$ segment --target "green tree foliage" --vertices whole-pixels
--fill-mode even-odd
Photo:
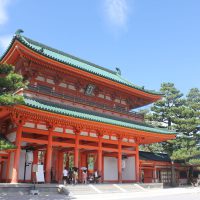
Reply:
[[[6,64],[0,64],[0,105],[6,105],[21,104],[24,102],[22,96],[16,95],[14,94],[17,90],[21,88],[25,88],[27,84],[28,83],[24,81],[23,78],[20,74],[15,73],[14,68],[13,66]]]
[[[189,92],[186,97],[183,97],[183,94],[175,87],[173,83],[163,83],[160,90],[163,94],[163,98],[154,104],[151,109],[146,115],[146,121],[156,126],[162,126],[172,130],[172,129],[177,131],[177,139],[168,141],[158,144],[145,145],[143,148],[144,149],[155,152],[164,152],[169,154],[173,160],[183,160],[187,163],[193,164],[195,155],[200,155],[200,147],[199,149],[200,141],[200,132],[194,129],[200,124],[200,91],[196,88],[192,88]],[[198,158],[195,158],[195,162],[197,162]]]
[[[160,100],[154,103],[152,107],[151,106],[151,111],[148,112],[145,117],[147,123],[151,123],[150,124],[158,127],[162,127],[166,128],[170,130],[175,129],[174,125],[176,118],[175,108],[176,109],[182,107],[184,104],[184,100],[182,99],[183,95],[174,85],[173,83],[163,83],[162,82],[160,91],[163,95],[163,98]],[[170,140],[162,143],[156,144],[145,145],[145,149],[146,148],[153,150],[153,152],[162,152],[167,153],[171,156],[173,152],[175,142],[174,140]],[[143,146],[141,149],[144,148]]]
[[[164,93],[163,94],[163,98],[155,103],[151,109],[153,114],[149,116],[149,118],[151,121],[155,121],[160,122],[160,125],[169,128],[167,129],[172,129],[175,118],[176,118],[174,110],[178,108],[184,104],[184,102],[182,98],[183,94],[178,90],[175,87],[173,83],[162,83],[161,86],[160,92]]]
[[[175,125],[177,129],[181,134],[176,140],[176,144],[175,149],[173,152],[172,157],[174,159],[179,159],[185,160],[185,162],[190,164],[194,164],[194,160],[196,161],[199,159],[193,159],[198,155],[200,155],[200,133],[196,128],[200,123],[200,93],[199,89],[195,88],[192,88],[187,95],[185,99],[185,103],[183,107],[178,111],[177,110],[179,109],[175,109],[176,114],[177,116],[175,121]]]
[[[12,149],[16,148],[16,146],[1,136],[0,137],[0,150]]]

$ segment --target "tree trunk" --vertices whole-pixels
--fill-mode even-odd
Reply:
[[[171,185],[172,187],[176,187],[176,175],[175,168],[173,160],[171,163]]]

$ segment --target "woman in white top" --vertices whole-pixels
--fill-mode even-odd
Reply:
[[[68,181],[68,171],[66,167],[65,167],[63,171],[63,176],[64,186]]]

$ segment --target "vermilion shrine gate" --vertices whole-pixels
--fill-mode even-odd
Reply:
[[[2,181],[15,183],[24,181],[29,182],[33,181],[34,175],[32,169],[33,164],[44,163],[45,178],[46,184],[52,181],[61,182],[63,167],[75,166],[79,168],[87,167],[90,173],[96,169],[102,174],[101,182],[138,182],[140,178],[138,145],[159,142],[175,138],[175,134],[164,129],[158,129],[144,123],[143,116],[130,110],[155,102],[161,98],[161,94],[136,86],[122,78],[120,70],[112,71],[62,52],[32,40],[18,33],[14,37],[9,47],[1,59],[1,63],[6,63],[14,65],[16,71],[24,76],[29,82],[28,88],[16,92],[23,95],[25,100],[25,105],[4,106],[0,107],[0,132],[2,136],[11,142],[16,145],[16,149],[3,151],[1,152],[0,179]],[[28,150],[33,156],[33,163],[25,167],[25,155]]]

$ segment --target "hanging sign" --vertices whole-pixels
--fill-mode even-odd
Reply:
[[[44,177],[44,169],[43,171],[44,166],[42,164],[38,164],[36,174],[36,182],[45,182]]]

